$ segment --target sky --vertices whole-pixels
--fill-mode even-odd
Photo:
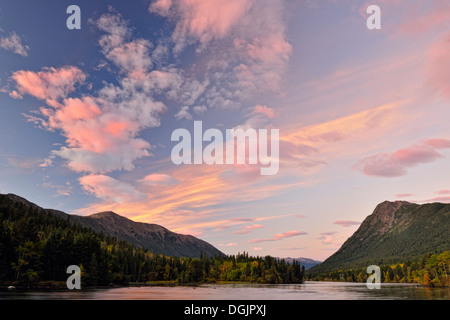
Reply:
[[[130,2],[118,1],[18,1],[0,3],[0,193],[16,193],[41,206],[80,215],[112,210],[135,221],[159,224],[175,232],[193,235],[211,243],[227,255],[245,251],[254,256],[301,257],[323,260],[338,250],[380,202],[401,200],[419,203],[450,202],[450,125],[450,4],[443,0],[348,1],[300,0],[142,0]],[[279,130],[279,169],[276,175],[260,175],[261,164],[173,164],[171,153],[176,144],[171,138],[175,129],[185,129],[194,134],[194,121],[202,121],[203,129],[256,129]],[[381,8],[381,30],[369,30],[366,23],[370,4]],[[72,16],[65,11],[73,3],[81,9],[80,29],[68,29],[66,22]]]

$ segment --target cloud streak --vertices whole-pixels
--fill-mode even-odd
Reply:
[[[391,178],[403,176],[407,174],[409,168],[411,168],[421,164],[430,163],[435,161],[443,156],[438,150],[450,149],[450,140],[446,139],[430,139],[415,144],[409,147],[405,148],[389,153],[382,153],[361,160],[354,166],[357,170],[361,171],[364,175],[369,176]]]
[[[97,197],[107,201],[121,204],[126,203],[130,203],[134,202],[141,201],[146,198],[145,194],[138,191],[130,184],[120,181],[108,176],[102,175],[88,175],[82,177],[79,179],[80,183],[87,192],[93,194]]]
[[[305,232],[293,230],[294,231],[290,231],[273,235],[272,238],[260,239],[255,239],[247,241],[247,243],[257,243],[266,242],[279,241],[284,239],[302,235],[307,235],[307,233]]]
[[[339,221],[335,221],[334,224],[339,225],[346,228],[353,226],[359,225],[362,223],[360,222],[353,221],[347,220],[337,220]]]
[[[169,175],[165,174],[152,174],[148,175],[142,179],[138,180],[139,183],[149,186],[174,186],[180,183],[181,182],[177,179]]]
[[[254,230],[264,228],[264,226],[260,224],[253,224],[255,225],[246,226],[241,230],[233,232],[233,234],[247,234]]]

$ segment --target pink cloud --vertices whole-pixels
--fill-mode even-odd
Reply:
[[[175,45],[174,51],[179,54],[188,44],[197,43],[201,44],[199,50],[215,47],[209,44],[220,41],[219,50],[214,49],[203,58],[214,69],[219,69],[220,73],[214,72],[215,82],[219,77],[226,80],[213,86],[209,92],[210,104],[223,106],[236,105],[231,100],[220,93],[225,91],[240,97],[269,89],[275,91],[281,89],[282,76],[285,72],[293,50],[285,35],[286,26],[283,17],[283,0],[232,0],[228,1],[214,0],[157,0],[150,5],[149,11],[177,22],[171,37]]]
[[[230,243],[222,244],[218,244],[218,246],[223,247],[233,247],[238,245],[238,243],[234,243],[232,242]]]
[[[157,0],[150,5],[149,10],[151,12],[157,13],[161,15],[162,16],[167,16],[169,13],[169,11],[172,6],[172,0]]]
[[[305,235],[306,233],[307,232],[291,231],[287,231],[289,232],[281,233],[277,234],[273,236],[275,238],[273,239],[280,240],[286,238],[287,238],[299,235]]]
[[[178,233],[186,235],[193,235],[191,236],[199,237],[203,235],[203,231],[202,230],[187,228],[182,228],[180,229],[175,231]]]
[[[419,202],[426,203],[432,203],[437,202],[442,203],[446,203],[450,202],[450,196],[439,196],[441,197],[436,197],[422,201]]]
[[[139,180],[139,182],[146,185],[155,186],[172,186],[176,185],[181,182],[180,181],[173,177],[169,175],[165,174],[150,174],[143,178],[143,179]]]
[[[111,201],[119,204],[140,201],[144,200],[147,196],[137,190],[130,184],[120,181],[108,176],[102,175],[88,175],[82,177],[79,179],[80,183],[86,191],[98,197],[107,201]]]
[[[339,221],[335,221],[334,224],[339,225],[343,227],[350,227],[352,226],[359,225],[362,223],[360,222],[345,220],[337,220]]]
[[[186,42],[188,37],[194,37],[202,43],[206,43],[214,39],[219,39],[225,36],[231,30],[234,25],[238,23],[243,16],[251,7],[251,1],[247,0],[231,0],[227,1],[215,0],[176,0],[172,1],[162,0],[157,0],[150,5],[149,11],[164,16],[169,16],[169,14],[177,18],[177,24],[173,36],[177,41]]]
[[[39,167],[45,168],[50,167],[53,165],[53,160],[50,158],[46,159],[44,159],[39,165]]]
[[[309,248],[307,247],[276,247],[275,250],[287,250],[285,251],[294,250],[303,250]]]
[[[58,100],[67,96],[67,95],[75,90],[75,85],[85,82],[86,75],[81,70],[76,67],[70,66],[59,68],[60,69],[50,68],[44,68],[43,70],[36,73],[31,71],[15,71],[11,77],[16,83],[17,90],[21,95],[28,94],[33,96],[41,100],[46,100],[47,104],[56,107],[60,106]]]
[[[9,91],[9,96],[14,99],[18,99],[19,100],[23,98],[21,94],[18,92],[14,90],[10,92]]]
[[[396,198],[400,198],[398,199],[404,198],[408,198],[412,196],[412,194],[408,193],[404,193],[400,194],[396,194]]]
[[[305,235],[307,234],[306,232],[296,231],[291,231],[287,232],[273,235],[273,237],[272,238],[262,239],[255,239],[247,241],[247,243],[258,243],[263,242],[278,241],[288,238],[301,235]]]
[[[406,17],[405,22],[398,26],[398,31],[402,33],[417,35],[422,34],[434,28],[444,28],[449,25],[450,17],[450,7],[447,1],[435,1],[431,9],[427,11],[421,10],[418,7],[417,10],[411,10],[404,16]]]
[[[254,230],[257,229],[264,228],[264,226],[260,224],[255,224],[253,225],[247,226],[245,227],[241,230],[233,232],[235,234],[245,234],[249,233]]]
[[[431,46],[428,52],[429,59],[428,68],[429,77],[432,88],[436,90],[442,94],[445,98],[450,98],[450,89],[448,84],[450,83],[450,58],[448,54],[450,47],[450,33],[446,33],[442,39]]]
[[[391,153],[384,153],[366,158],[358,162],[354,167],[368,176],[387,177],[397,177],[405,175],[407,173],[407,169],[418,165],[435,161],[443,156],[437,150],[450,148],[450,140],[444,139],[430,139],[413,145],[413,146],[395,151]]]
[[[251,222],[255,220],[254,218],[233,218],[231,219],[230,220],[230,221],[237,222]]]
[[[214,229],[214,231],[222,231],[230,228],[230,226],[225,226],[221,225],[223,226],[216,226]]]
[[[253,113],[256,114],[261,114],[265,116],[270,119],[274,118],[275,117],[275,113],[274,109],[268,107],[264,105],[265,106],[260,105],[256,105],[253,110]]]
[[[429,202],[438,202],[445,203],[450,202],[450,190],[446,189],[442,189],[435,192],[436,196],[437,195],[439,196],[435,197],[419,202],[431,203]]]
[[[28,94],[46,102],[49,106],[39,109],[43,118],[27,115],[29,120],[50,131],[58,130],[66,139],[66,145],[52,152],[52,156],[58,156],[68,161],[68,167],[77,172],[104,173],[117,170],[132,170],[136,159],[149,156],[151,145],[146,141],[138,137],[142,129],[160,126],[160,115],[168,109],[162,102],[153,100],[153,92],[179,85],[179,78],[175,72],[150,71],[152,64],[149,51],[150,44],[142,39],[131,39],[131,31],[120,15],[106,14],[97,19],[97,27],[105,33],[99,42],[103,52],[108,60],[119,68],[118,85],[107,84],[95,95],[76,98],[68,97],[69,94],[75,91],[75,86],[84,82],[86,76],[78,67],[66,66],[58,69],[45,67],[41,72],[25,71],[15,72],[10,78],[16,82],[17,93],[21,95]],[[10,95],[19,96],[13,90]]]
[[[332,235],[324,235],[320,237],[317,239],[321,240],[322,244],[327,245],[333,244],[334,238],[334,236]]]

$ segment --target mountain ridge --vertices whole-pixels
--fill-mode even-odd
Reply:
[[[207,256],[224,255],[222,252],[207,242],[190,235],[186,235],[175,233],[160,225],[133,221],[129,219],[111,211],[100,212],[85,216],[76,215],[53,209],[45,209],[33,203],[22,197],[11,193],[5,195],[11,200],[15,202],[19,202],[34,209],[38,209],[57,216],[62,219],[68,220],[73,223],[77,223],[96,232],[101,232],[108,236],[114,237],[120,240],[132,243],[138,247],[145,247],[150,251],[159,254],[170,256],[200,257],[201,253]]]
[[[305,269],[308,270],[316,265],[321,263],[323,261],[320,261],[308,258],[302,257],[297,258],[287,257],[288,258],[284,258],[284,260],[291,263],[291,262],[295,261],[299,262],[302,266],[305,266]]]
[[[352,236],[345,241],[341,248],[322,263],[311,268],[310,272],[326,272],[368,266],[372,264],[380,265],[420,258],[425,254],[436,251],[442,251],[450,249],[450,238],[448,230],[450,230],[450,204],[436,203],[423,204],[421,205],[404,201],[385,201],[377,205],[373,213],[366,218]]]

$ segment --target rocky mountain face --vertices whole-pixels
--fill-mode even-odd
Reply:
[[[13,194],[6,195],[12,200],[37,209],[46,211],[48,214],[52,214],[69,221],[91,229],[96,232],[101,232],[110,237],[114,237],[120,240],[132,243],[138,247],[144,247],[152,252],[169,256],[188,257],[200,257],[201,252],[207,256],[223,255],[223,253],[210,244],[202,240],[190,235],[184,235],[175,233],[157,224],[152,224],[136,222],[112,212],[102,212],[87,216],[80,216],[68,214],[61,211],[50,209],[43,209],[25,199]]]
[[[342,246],[339,250],[322,263],[312,268],[311,271],[318,272],[323,272],[362,267],[366,267],[372,264],[379,265],[401,262],[405,262],[410,259],[417,259],[428,253],[439,252],[450,249],[450,204],[435,203],[420,205],[402,201],[391,202],[385,201],[377,206],[372,214],[365,219],[358,229]]]

